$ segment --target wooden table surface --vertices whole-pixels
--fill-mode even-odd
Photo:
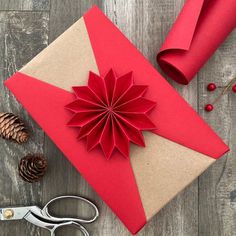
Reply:
[[[207,114],[204,110],[204,104],[212,101],[217,93],[212,94],[206,91],[206,86],[210,81],[222,85],[226,83],[236,75],[236,47],[235,43],[236,34],[234,31],[188,86],[182,86],[168,80],[213,128],[231,148],[230,152],[219,160],[173,200],[153,218],[139,234],[141,236],[217,236],[221,235],[230,236],[236,235],[236,95],[230,92],[221,99],[213,112]],[[157,68],[155,57],[172,24],[183,5],[184,0],[56,0],[0,0],[0,80],[4,80],[19,69],[65,30],[94,4],[98,5],[105,13],[124,33],[150,61]],[[125,236],[130,235],[123,225],[61,153],[4,86],[1,81],[0,86],[0,111],[13,112],[20,115],[26,122],[31,132],[30,141],[25,145],[19,145],[0,139],[0,206],[27,204],[36,204],[41,205],[53,197],[63,194],[77,194],[85,196],[93,200],[100,208],[101,216],[97,222],[87,227],[91,235],[108,236]],[[40,183],[28,184],[19,179],[17,167],[19,159],[29,153],[43,153],[48,158],[49,168],[47,174]],[[5,222],[0,222],[0,236],[28,236],[49,235],[47,231],[38,228],[28,223],[22,221],[13,223]],[[66,212],[70,214],[78,212],[83,215],[88,215],[88,211],[82,204],[75,208],[75,204],[67,202],[67,204],[58,203],[53,210],[59,214]],[[58,235],[82,235],[69,228],[60,231]]]

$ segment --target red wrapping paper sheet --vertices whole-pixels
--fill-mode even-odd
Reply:
[[[206,62],[214,52],[236,26],[236,0],[187,0],[177,19],[173,25],[157,56],[157,61],[163,71],[174,80],[182,84],[188,84],[199,70]]]

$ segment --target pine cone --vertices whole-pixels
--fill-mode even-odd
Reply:
[[[21,159],[18,167],[20,176],[24,181],[32,183],[35,182],[39,181],[44,175],[46,171],[47,167],[47,161],[42,156],[38,155],[37,156],[31,155],[27,155]]]
[[[0,136],[5,139],[12,140],[13,140],[19,143],[23,143],[27,141],[29,136],[29,135],[24,124],[20,119],[19,117],[11,113],[0,113]]]

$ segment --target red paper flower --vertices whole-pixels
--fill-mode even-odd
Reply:
[[[75,127],[80,127],[78,139],[87,138],[87,149],[91,150],[100,144],[106,158],[110,158],[110,157],[115,149],[119,150],[125,157],[129,157],[129,143],[131,142],[140,146],[145,146],[144,139],[141,131],[146,130],[152,130],[156,128],[147,115],[147,112],[151,110],[155,105],[155,102],[145,99],[143,96],[148,87],[144,85],[134,85],[132,72],[126,74],[118,78],[114,74],[113,70],[110,70],[104,79],[90,71],[88,86],[73,87],[77,99],[65,107],[75,113],[67,125]]]

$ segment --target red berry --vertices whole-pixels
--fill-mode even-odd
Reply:
[[[236,83],[234,86],[233,84],[232,90],[235,94],[236,92]]]
[[[214,108],[215,107],[211,104],[207,104],[205,107],[205,109],[207,112],[211,112]]]
[[[213,83],[209,83],[207,87],[207,90],[210,91],[214,91],[216,89],[216,85]]]

